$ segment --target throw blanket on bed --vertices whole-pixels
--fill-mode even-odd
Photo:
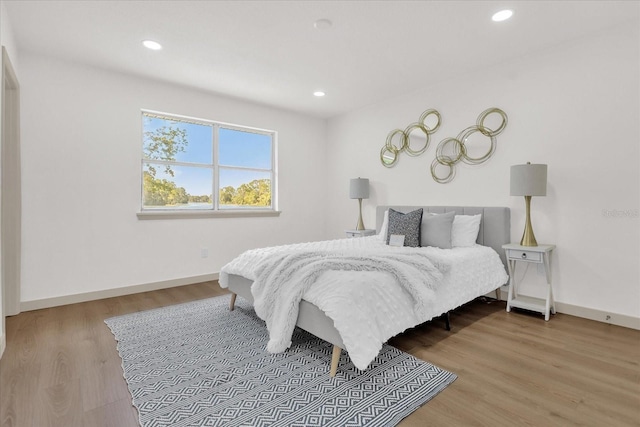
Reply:
[[[267,347],[268,352],[277,353],[286,350],[291,344],[291,337],[297,320],[299,305],[305,293],[324,272],[331,271],[374,271],[388,273],[397,284],[411,296],[415,310],[424,311],[433,297],[433,291],[442,279],[442,274],[424,254],[414,253],[352,255],[342,254],[338,255],[320,251],[316,252],[302,252],[291,254],[278,254],[260,262],[256,268],[256,277],[252,286],[256,314],[266,322],[270,337]]]
[[[344,239],[340,241],[332,241],[268,248],[261,250],[249,250],[222,268],[220,275],[220,285],[227,287],[228,274],[240,274],[254,281],[252,291],[256,313],[266,322],[271,337],[266,350],[273,352],[282,352],[291,345],[291,336],[297,320],[299,305],[304,295],[323,273],[330,271],[377,272],[387,275],[398,287],[408,294],[416,312],[424,312],[433,300],[434,291],[442,279],[446,266],[441,263],[434,263],[427,254],[414,251],[409,248],[396,248],[391,252],[387,246],[380,249],[359,246],[364,239]]]
[[[354,365],[359,369],[365,369],[378,354],[383,342],[407,329],[431,319],[479,296],[492,291],[506,282],[508,278],[498,254],[490,248],[478,245],[447,250],[430,247],[390,247],[378,236],[303,243],[248,250],[224,266],[220,273],[219,282],[223,288],[228,287],[230,275],[239,275],[254,282],[251,290],[255,301],[256,309],[268,322],[271,337],[270,350],[284,350],[291,341],[286,330],[296,323],[300,297],[319,308],[332,320]],[[277,292],[286,293],[283,300],[277,301]],[[324,261],[330,261],[323,267],[317,265]],[[290,288],[297,282],[300,288]],[[270,276],[279,279],[272,282]]]

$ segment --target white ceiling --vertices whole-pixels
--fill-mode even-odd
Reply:
[[[635,1],[259,1],[26,1],[4,1],[19,51],[31,51],[105,68],[175,83],[292,110],[319,117],[330,117],[427,86],[460,74],[526,55],[628,21],[639,19],[640,3]],[[514,18],[502,23],[491,22],[491,14],[503,8],[514,9]],[[143,48],[140,42],[152,38],[165,47],[156,52]],[[322,17],[334,22],[330,29],[316,30],[313,23]],[[323,98],[316,98],[311,94],[319,88],[328,94]]]

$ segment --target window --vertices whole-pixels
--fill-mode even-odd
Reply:
[[[274,148],[275,132],[166,114],[143,111],[142,116],[143,127],[142,156],[142,212],[208,211],[275,210],[275,187]]]

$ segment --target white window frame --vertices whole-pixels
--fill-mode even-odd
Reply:
[[[139,219],[167,219],[246,216],[277,216],[281,213],[278,209],[277,160],[277,131],[191,117],[175,114],[143,109],[141,113],[141,129],[140,138],[141,144],[140,181],[140,210],[137,214]],[[144,209],[144,167],[146,163],[165,165],[208,168],[212,169],[212,208],[200,209],[188,209],[164,208]],[[201,125],[211,126],[213,131],[211,164],[145,159],[144,154],[144,116],[151,116]],[[219,202],[220,198],[219,169],[269,172],[271,181],[271,207],[246,206],[230,208],[221,207]],[[219,134],[220,128],[267,135],[271,137],[271,169],[224,165],[219,163]]]

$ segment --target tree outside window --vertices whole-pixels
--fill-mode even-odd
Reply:
[[[253,129],[157,113],[143,112],[142,189],[142,210],[227,209],[275,209],[273,201],[274,167],[274,132]]]

